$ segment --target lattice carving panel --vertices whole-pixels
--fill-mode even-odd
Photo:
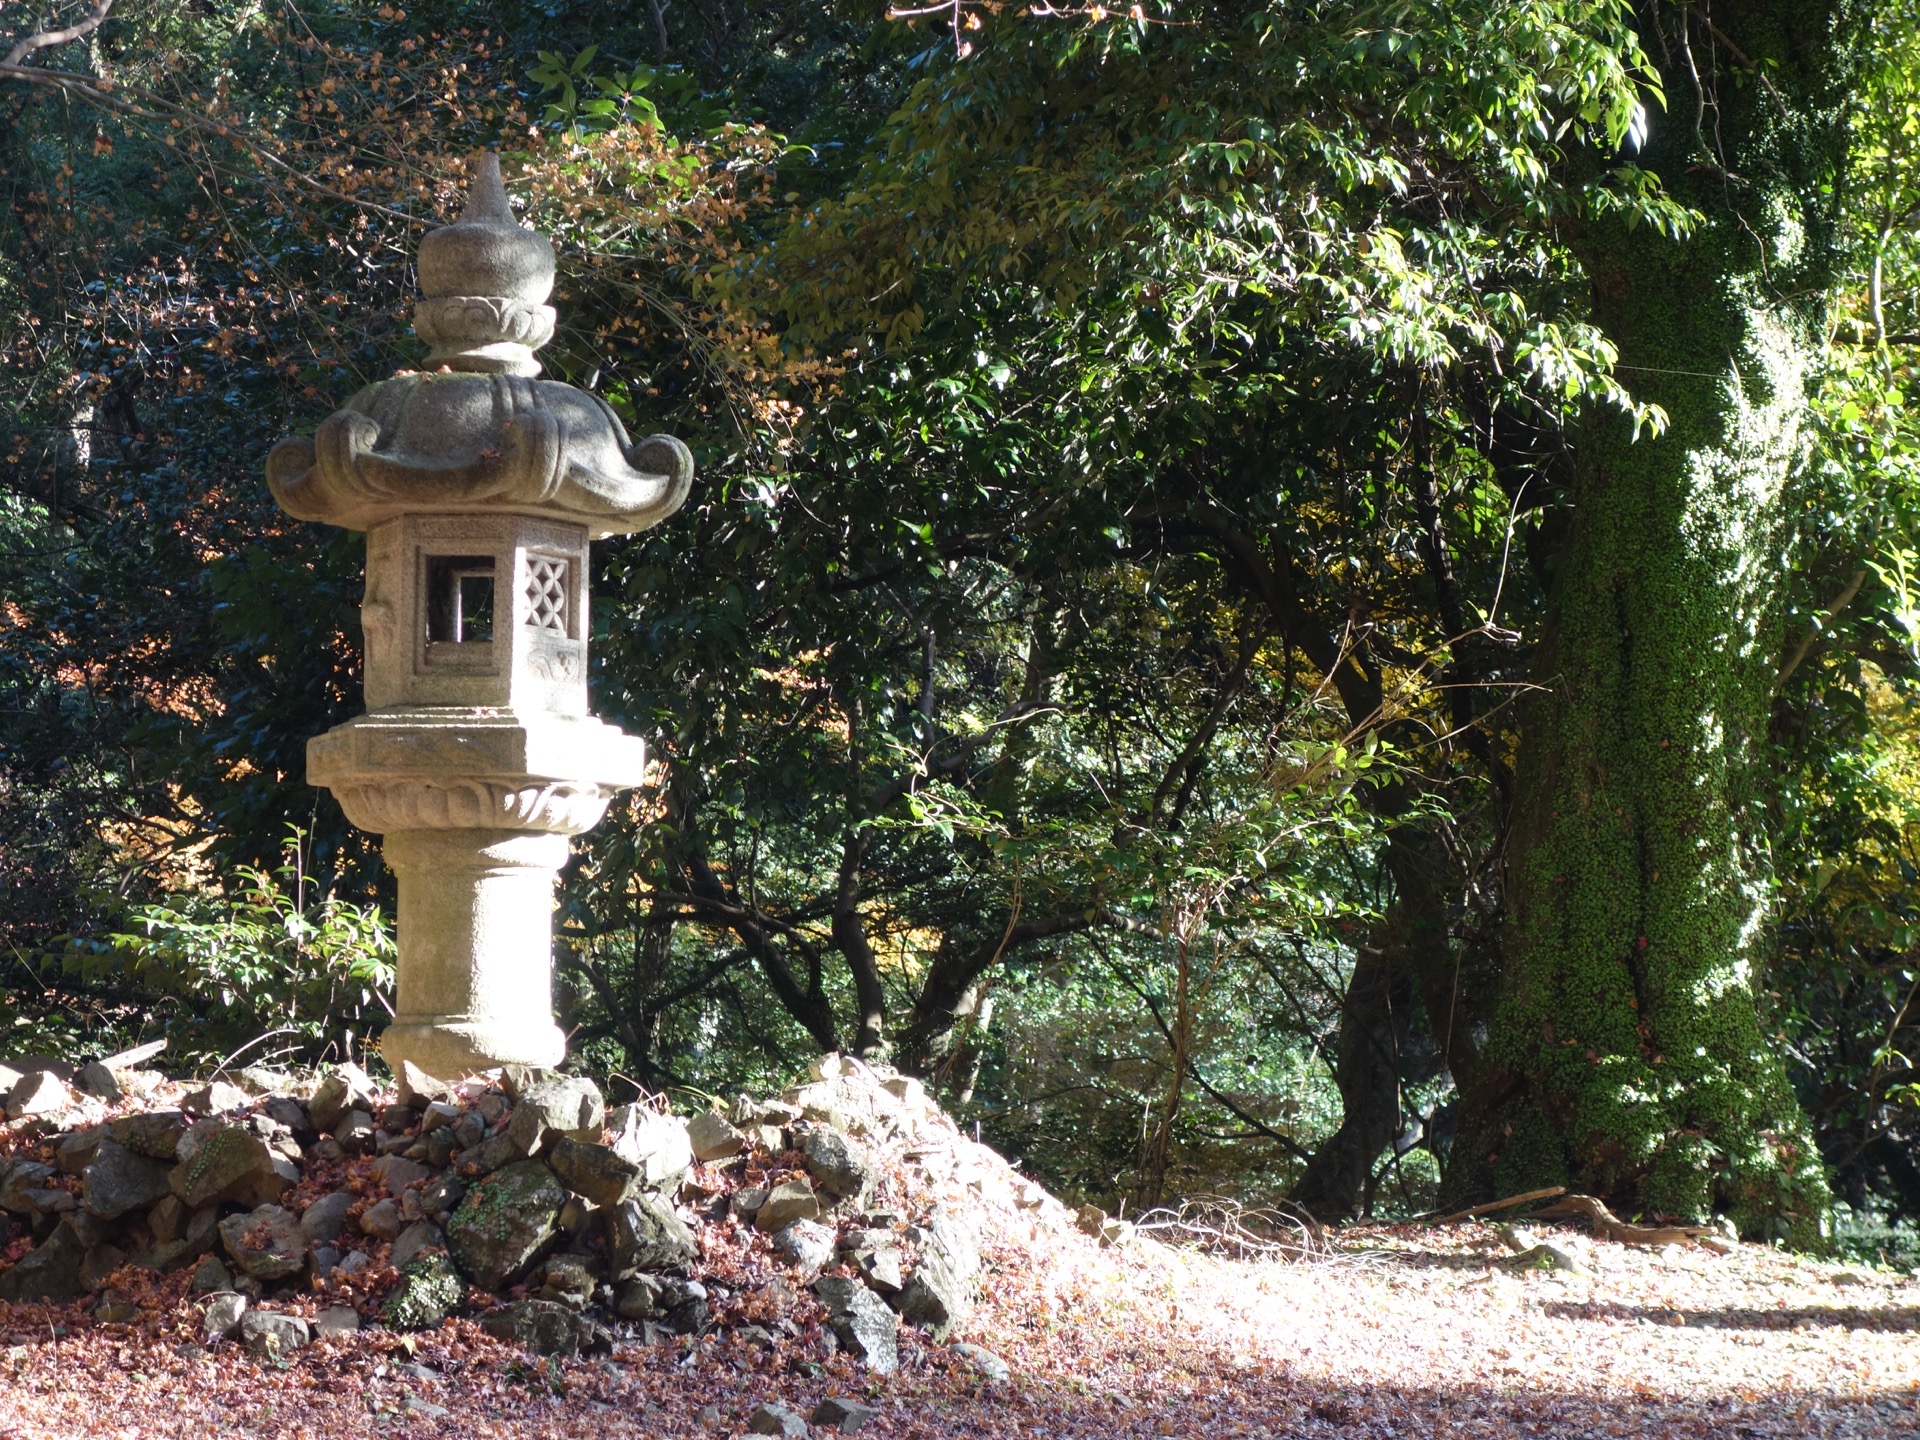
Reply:
[[[566,559],[536,556],[528,556],[528,578],[526,592],[528,604],[527,624],[533,628],[563,636],[568,636],[568,563]]]

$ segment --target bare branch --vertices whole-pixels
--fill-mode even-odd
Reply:
[[[63,29],[42,31],[24,37],[14,44],[7,54],[3,63],[6,68],[22,67],[28,56],[40,50],[54,48],[88,36],[100,27],[111,9],[115,0],[97,0],[88,17]]]

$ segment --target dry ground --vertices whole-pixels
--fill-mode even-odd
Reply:
[[[464,1322],[411,1342],[375,1330],[300,1352],[285,1369],[263,1367],[231,1349],[198,1350],[191,1307],[171,1304],[179,1285],[152,1294],[153,1316],[140,1326],[96,1326],[84,1311],[0,1306],[0,1436],[202,1439],[245,1436],[644,1437],[739,1435],[756,1404],[778,1400],[805,1415],[828,1392],[867,1398],[883,1413],[861,1433],[874,1437],[1124,1437],[1873,1436],[1920,1434],[1920,1283],[1901,1277],[1810,1261],[1746,1245],[1727,1258],[1700,1251],[1641,1252],[1591,1241],[1573,1231],[1543,1231],[1589,1260],[1591,1276],[1511,1271],[1486,1225],[1350,1229],[1338,1258],[1303,1263],[1229,1262],[1153,1247],[1126,1256],[1050,1230],[991,1250],[988,1296],[965,1336],[1008,1360],[1014,1380],[989,1383],[951,1350],[903,1342],[904,1370],[888,1379],[857,1374],[842,1357],[824,1358],[815,1326],[770,1352],[729,1339],[693,1341],[561,1364],[536,1360],[488,1339]]]

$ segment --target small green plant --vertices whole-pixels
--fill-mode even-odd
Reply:
[[[280,1049],[313,1057],[336,1043],[345,1052],[383,1015],[392,1015],[395,949],[390,927],[378,906],[344,901],[316,882],[305,867],[305,835],[297,830],[289,835],[287,858],[275,871],[241,866],[219,890],[185,889],[124,911],[121,927],[104,936],[70,938],[64,960],[68,972],[92,982],[122,980],[186,1002],[175,1007],[167,1028],[182,1032],[176,1054],[224,1058],[268,1036],[285,1037]]]

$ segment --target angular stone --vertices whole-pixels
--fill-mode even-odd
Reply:
[[[642,1181],[643,1167],[606,1146],[560,1137],[547,1156],[548,1163],[562,1183],[574,1193],[603,1206],[616,1205],[629,1196]]]
[[[324,1243],[339,1240],[345,1228],[347,1213],[357,1201],[350,1192],[336,1191],[319,1197],[302,1213],[300,1223],[302,1231],[310,1242]]]
[[[119,1100],[123,1092],[115,1072],[96,1060],[88,1062],[79,1069],[74,1078],[75,1088],[88,1095],[109,1103]]]
[[[490,1174],[521,1157],[523,1152],[505,1133],[488,1137],[472,1147],[461,1150],[458,1155],[457,1168],[462,1175],[471,1177]]]
[[[287,1314],[249,1309],[240,1319],[236,1332],[239,1339],[249,1352],[259,1357],[270,1359],[281,1357],[303,1348],[311,1343],[312,1335],[307,1320]]]
[[[157,1272],[168,1272],[182,1267],[196,1256],[184,1240],[176,1239],[171,1241],[159,1242],[129,1258],[128,1263],[136,1267]]]
[[[820,1191],[838,1200],[851,1199],[863,1194],[872,1183],[874,1173],[872,1163],[863,1149],[833,1128],[817,1126],[808,1131],[801,1143],[801,1150],[807,1170]]]
[[[215,1081],[188,1094],[182,1101],[182,1110],[191,1115],[205,1117],[222,1115],[247,1108],[253,1099],[248,1092],[223,1081]]]
[[[168,1166],[162,1162],[136,1155],[110,1139],[99,1144],[94,1161],[86,1170],[84,1204],[91,1213],[105,1219],[115,1219],[171,1196]]]
[[[232,1216],[221,1222],[219,1228],[224,1247],[238,1269],[259,1280],[270,1281],[299,1273],[305,1269],[307,1261],[307,1244],[296,1217],[289,1211],[277,1205],[265,1205],[248,1212]]]
[[[910,1323],[926,1327],[935,1341],[942,1341],[971,1314],[980,1266],[977,1243],[970,1228],[951,1211],[943,1207],[935,1210],[921,1244],[920,1262],[900,1295],[900,1315]]]
[[[690,1264],[699,1254],[696,1238],[664,1199],[644,1190],[619,1205],[606,1210],[607,1250],[611,1279],[622,1281],[638,1271],[675,1269]]]
[[[189,1214],[182,1235],[194,1254],[205,1254],[219,1243],[218,1224],[221,1217],[219,1204],[211,1204]]]
[[[557,1216],[568,1195],[545,1164],[530,1159],[508,1165],[474,1185],[447,1223],[447,1237],[450,1250],[464,1272],[486,1289],[498,1290],[511,1278],[523,1273],[554,1237]]]
[[[840,1277],[822,1277],[813,1288],[829,1311],[829,1325],[842,1347],[878,1373],[893,1373],[898,1367],[897,1327],[893,1312],[882,1299],[857,1281]]]
[[[419,1256],[402,1270],[402,1281],[389,1296],[382,1310],[383,1320],[393,1329],[405,1331],[424,1330],[438,1325],[465,1301],[465,1286],[448,1256],[439,1252],[429,1252]]]
[[[604,1122],[604,1103],[598,1088],[585,1077],[560,1077],[535,1083],[518,1097],[506,1134],[521,1155],[538,1155],[562,1136],[584,1141],[598,1141]]]
[[[661,1303],[662,1285],[656,1277],[642,1273],[623,1283],[616,1293],[615,1311],[625,1318],[638,1319],[658,1315],[662,1309]]]
[[[593,1295],[597,1282],[591,1270],[580,1257],[560,1254],[546,1261],[540,1298],[564,1305],[576,1310],[585,1310]]]
[[[635,1104],[616,1108],[608,1117],[609,1143],[618,1154],[637,1165],[641,1172],[641,1185],[671,1196],[683,1183],[695,1160],[684,1120],[645,1105]]]
[[[443,1102],[449,1099],[454,1088],[447,1082],[431,1075],[410,1061],[402,1058],[396,1074],[401,1102],[410,1105],[424,1105],[430,1102]]]
[[[305,1104],[290,1095],[274,1095],[261,1102],[260,1113],[286,1128],[290,1134],[304,1141],[311,1141],[318,1133]]]
[[[158,1245],[183,1239],[188,1212],[186,1208],[178,1198],[170,1193],[152,1205],[148,1215],[148,1226],[152,1238]]]
[[[50,1070],[37,1070],[26,1073],[11,1089],[5,1098],[5,1108],[9,1117],[15,1119],[64,1113],[77,1105],[79,1097],[61,1078]]]
[[[694,1157],[703,1163],[734,1156],[744,1152],[748,1143],[747,1137],[717,1111],[710,1109],[697,1114],[687,1121],[687,1137]]]
[[[389,1154],[378,1159],[369,1167],[370,1171],[381,1179],[389,1194],[397,1197],[409,1186],[423,1184],[432,1177],[433,1172],[426,1166],[397,1154]]]
[[[348,1307],[332,1307],[318,1312],[312,1322],[313,1336],[317,1340],[355,1333],[361,1329],[361,1318],[356,1310]]]
[[[469,1187],[465,1181],[453,1175],[444,1175],[421,1191],[421,1213],[443,1225],[465,1197]]]
[[[797,1413],[781,1405],[769,1402],[758,1406],[749,1417],[746,1427],[750,1433],[785,1437],[806,1437],[810,1433],[807,1424]]]
[[[356,1065],[342,1064],[321,1081],[308,1102],[308,1110],[313,1124],[318,1132],[332,1132],[350,1109],[358,1108],[370,1110],[377,1092],[370,1078]]]
[[[880,1415],[878,1409],[846,1397],[828,1396],[819,1402],[812,1413],[811,1422],[815,1425],[830,1425],[845,1435],[855,1433]]]
[[[169,1178],[174,1193],[193,1210],[221,1199],[252,1207],[271,1202],[300,1179],[298,1167],[272,1150],[263,1139],[240,1125],[218,1124],[192,1149],[191,1156],[175,1166]]]
[[[78,1298],[84,1291],[81,1274],[87,1248],[68,1226],[61,1224],[37,1248],[0,1273],[0,1301],[15,1303],[38,1301],[62,1303]]]
[[[445,1249],[446,1239],[441,1229],[429,1220],[422,1219],[414,1222],[401,1231],[391,1247],[390,1262],[396,1270],[404,1270],[415,1260],[430,1251]]]
[[[332,1129],[332,1138],[349,1152],[363,1152],[373,1147],[377,1128],[370,1112],[357,1108],[348,1111]]]
[[[769,1234],[776,1233],[798,1219],[818,1219],[825,1212],[807,1179],[796,1177],[773,1187],[762,1205],[755,1211],[754,1222],[757,1228]]]
[[[734,1193],[729,1203],[735,1215],[750,1220],[766,1202],[770,1193],[767,1186],[750,1186],[741,1188]]]
[[[100,1144],[107,1136],[107,1126],[97,1126],[57,1137],[55,1144],[55,1162],[58,1169],[65,1174],[82,1175],[97,1156]]]
[[[180,1110],[169,1109],[141,1112],[114,1120],[108,1126],[108,1137],[135,1154],[158,1160],[173,1161],[177,1159],[179,1142],[188,1126],[188,1117]]]
[[[818,1271],[833,1258],[835,1251],[835,1236],[830,1229],[812,1220],[796,1220],[774,1235],[774,1247],[795,1265],[804,1270]]]
[[[225,1292],[232,1289],[233,1278],[227,1266],[216,1257],[209,1256],[196,1268],[190,1287],[191,1292],[197,1294]]]
[[[1005,1381],[1011,1379],[1012,1371],[1010,1365],[994,1352],[968,1342],[956,1342],[950,1347],[953,1353],[969,1363],[975,1369],[990,1381]]]
[[[421,1123],[423,1134],[431,1135],[435,1131],[445,1126],[450,1126],[459,1120],[464,1112],[458,1104],[449,1101],[437,1100],[429,1103],[422,1114]]]
[[[55,1178],[57,1173],[53,1167],[37,1161],[16,1158],[0,1169],[0,1209],[19,1215],[36,1216],[42,1213],[40,1205],[27,1197],[33,1192],[49,1188],[47,1183]]]
[[[378,1239],[392,1240],[400,1234],[401,1224],[398,1204],[392,1198],[386,1198],[365,1209],[360,1216],[359,1227],[363,1233]]]
[[[869,1287],[884,1295],[898,1294],[904,1289],[903,1260],[899,1247],[892,1245],[862,1248],[854,1253],[854,1262]]]
[[[601,1326],[563,1305],[547,1300],[527,1299],[480,1318],[481,1327],[495,1337],[522,1345],[540,1354],[568,1356],[609,1348],[612,1339]]]
[[[223,1339],[236,1329],[249,1307],[248,1298],[235,1292],[224,1291],[211,1294],[202,1310],[202,1327],[205,1338],[210,1341]]]

